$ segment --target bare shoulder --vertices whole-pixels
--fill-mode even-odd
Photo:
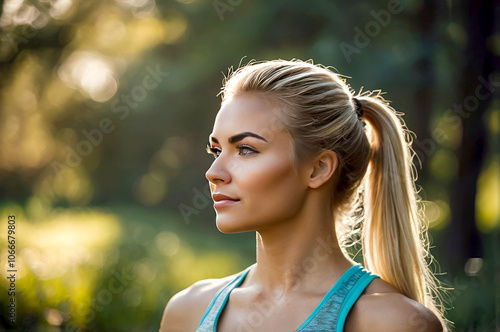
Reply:
[[[160,328],[160,332],[184,332],[195,331],[204,313],[212,299],[219,290],[233,279],[237,275],[232,275],[224,278],[201,280],[174,295],[168,302],[165,308],[161,322]]]
[[[437,316],[429,309],[420,303],[409,298],[401,294],[390,284],[380,279],[374,279],[352,308],[347,318],[345,326],[345,331],[383,331],[414,332],[426,331],[431,332],[442,332],[443,328],[441,323]]]

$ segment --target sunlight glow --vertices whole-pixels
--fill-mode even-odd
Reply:
[[[483,263],[483,259],[478,257],[474,258],[470,258],[465,265],[464,270],[466,274],[470,276],[477,276],[482,267]]]
[[[500,204],[497,203],[500,202],[500,161],[496,158],[482,171],[479,178],[477,187],[476,204],[477,208],[476,211],[477,225],[480,231],[487,233],[491,232],[500,226]]]
[[[60,78],[73,88],[81,88],[89,97],[98,102],[104,102],[112,98],[118,88],[118,84],[114,76],[113,62],[102,56],[96,53],[83,51],[77,51],[70,55],[59,69],[58,74]]]
[[[50,13],[51,16],[57,19],[61,18],[66,14],[68,13],[70,9],[72,4],[72,0],[51,0],[51,4]]]

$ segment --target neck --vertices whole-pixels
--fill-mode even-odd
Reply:
[[[345,257],[340,248],[335,232],[333,214],[328,211],[320,211],[320,209],[305,209],[309,212],[297,216],[292,220],[288,220],[275,227],[257,232],[257,263],[251,276],[252,282],[259,285],[263,294],[287,294],[295,291],[306,292],[323,292],[332,286],[332,280],[336,280],[354,263]]]

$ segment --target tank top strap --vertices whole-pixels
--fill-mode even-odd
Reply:
[[[330,331],[342,332],[347,315],[352,307],[364,290],[372,280],[378,276],[367,271],[361,265],[357,264],[348,269],[339,279],[324,297],[320,303],[308,318],[295,332]]]
[[[223,287],[217,292],[208,306],[197,328],[196,332],[216,332],[216,327],[218,319],[227,301],[232,290],[240,285],[243,281],[250,270],[254,266],[252,265],[243,271],[238,275],[230,282],[227,285]]]

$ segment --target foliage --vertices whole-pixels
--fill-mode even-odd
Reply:
[[[312,59],[350,77],[348,81],[355,90],[382,89],[397,110],[404,113],[409,128],[417,134],[417,147],[423,168],[419,180],[434,243],[433,253],[444,271],[449,271],[444,244],[450,221],[450,185],[458,181],[456,149],[461,139],[461,127],[453,126],[445,115],[459,99],[455,83],[460,73],[455,68],[467,40],[467,31],[456,7],[439,7],[432,36],[421,35],[419,16],[426,9],[418,2],[376,1],[261,1],[151,0],[23,1],[10,0],[2,3],[0,58],[0,191],[2,224],[13,213],[18,221],[18,262],[19,268],[18,325],[27,330],[75,330],[79,327],[90,330],[157,330],[164,305],[172,295],[200,279],[225,276],[242,270],[254,261],[254,234],[221,235],[214,227],[214,216],[204,174],[212,160],[203,151],[221,100],[216,97],[228,68],[253,59]],[[450,320],[455,321],[456,330],[494,330],[495,292],[494,276],[498,269],[500,201],[498,138],[500,111],[496,102],[483,117],[491,143],[478,187],[477,220],[486,248],[484,265],[477,275],[454,271],[439,278],[456,289],[450,292]],[[433,109],[423,110],[418,107],[418,90],[427,88],[433,97]],[[6,227],[0,228],[1,266],[7,263]],[[420,64],[429,63],[432,79],[428,80]],[[0,294],[2,304],[9,300],[4,289]],[[8,289],[5,277],[0,286]],[[438,128],[445,138],[435,136]]]

